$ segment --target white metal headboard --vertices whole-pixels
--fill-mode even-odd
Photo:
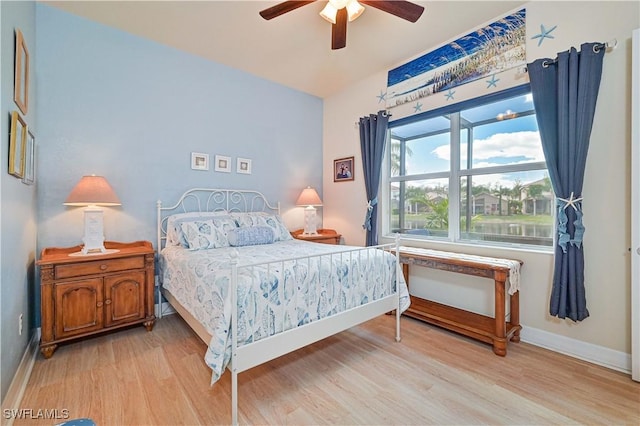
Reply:
[[[167,220],[169,216],[179,213],[196,212],[213,212],[217,211],[238,212],[264,212],[280,214],[280,202],[273,206],[261,192],[252,190],[221,189],[203,188],[194,188],[188,190],[182,194],[178,201],[174,205],[167,207],[162,207],[162,201],[157,200],[157,250],[161,250],[166,239],[167,229]]]

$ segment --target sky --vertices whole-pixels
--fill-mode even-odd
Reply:
[[[491,124],[474,127],[473,154],[473,168],[499,166],[544,161],[544,156],[534,115],[499,121]],[[407,174],[413,174],[448,171],[450,158],[449,133],[406,142],[413,154],[407,158]],[[513,173],[497,175],[478,175],[473,178],[474,184],[497,185],[512,187],[517,180],[523,185],[543,178],[548,173],[544,170],[540,171]],[[467,143],[461,143],[462,165],[466,164]]]

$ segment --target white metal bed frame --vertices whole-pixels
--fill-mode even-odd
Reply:
[[[231,400],[232,424],[238,425],[238,374],[249,369],[391,311],[396,311],[396,341],[400,341],[400,285],[399,240],[394,243],[362,248],[349,247],[342,251],[314,256],[283,259],[272,262],[239,266],[236,259],[231,260],[232,354],[228,368],[231,373]],[[321,256],[354,256],[371,253],[369,249],[379,249],[393,252],[396,257],[396,268],[395,289],[387,296],[325,318],[296,327],[248,344],[239,345],[237,338],[237,292],[238,270],[242,268],[251,268],[259,265],[280,264],[290,261],[302,261]],[[167,220],[170,215],[182,212],[227,211],[249,212],[254,211],[264,211],[280,214],[280,205],[273,206],[268,202],[263,194],[257,191],[245,190],[195,188],[187,191],[181,196],[177,203],[169,207],[162,207],[161,200],[157,201],[157,251],[162,249],[166,240]],[[162,276],[160,276],[158,288],[159,318],[162,317],[162,295],[208,346],[211,336],[206,330],[176,299],[168,290],[162,290]],[[389,279],[389,285],[391,291],[393,282]]]

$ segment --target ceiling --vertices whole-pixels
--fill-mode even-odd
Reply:
[[[356,20],[348,24],[346,49],[330,50],[331,25],[318,15],[326,1],[317,1],[269,21],[262,19],[258,12],[280,2],[274,1],[237,0],[233,1],[121,1],[111,0],[57,1],[41,0],[41,2],[106,25],[197,55],[322,98],[327,97],[375,73],[393,68],[416,56],[517,8],[525,2],[518,1],[414,1],[425,7],[425,12],[415,24],[370,7]]]

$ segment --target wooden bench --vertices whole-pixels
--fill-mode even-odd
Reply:
[[[493,318],[420,298],[411,295],[411,306],[403,314],[433,324],[493,345],[494,354],[505,357],[508,339],[514,342],[520,342],[519,305],[519,293],[517,285],[509,290],[510,320],[506,321],[505,304],[506,283],[514,267],[519,274],[519,268],[523,262],[515,259],[501,259],[410,247],[400,247],[400,261],[403,265],[403,272],[407,285],[409,285],[409,265],[419,266],[493,279],[494,283],[495,312]]]

